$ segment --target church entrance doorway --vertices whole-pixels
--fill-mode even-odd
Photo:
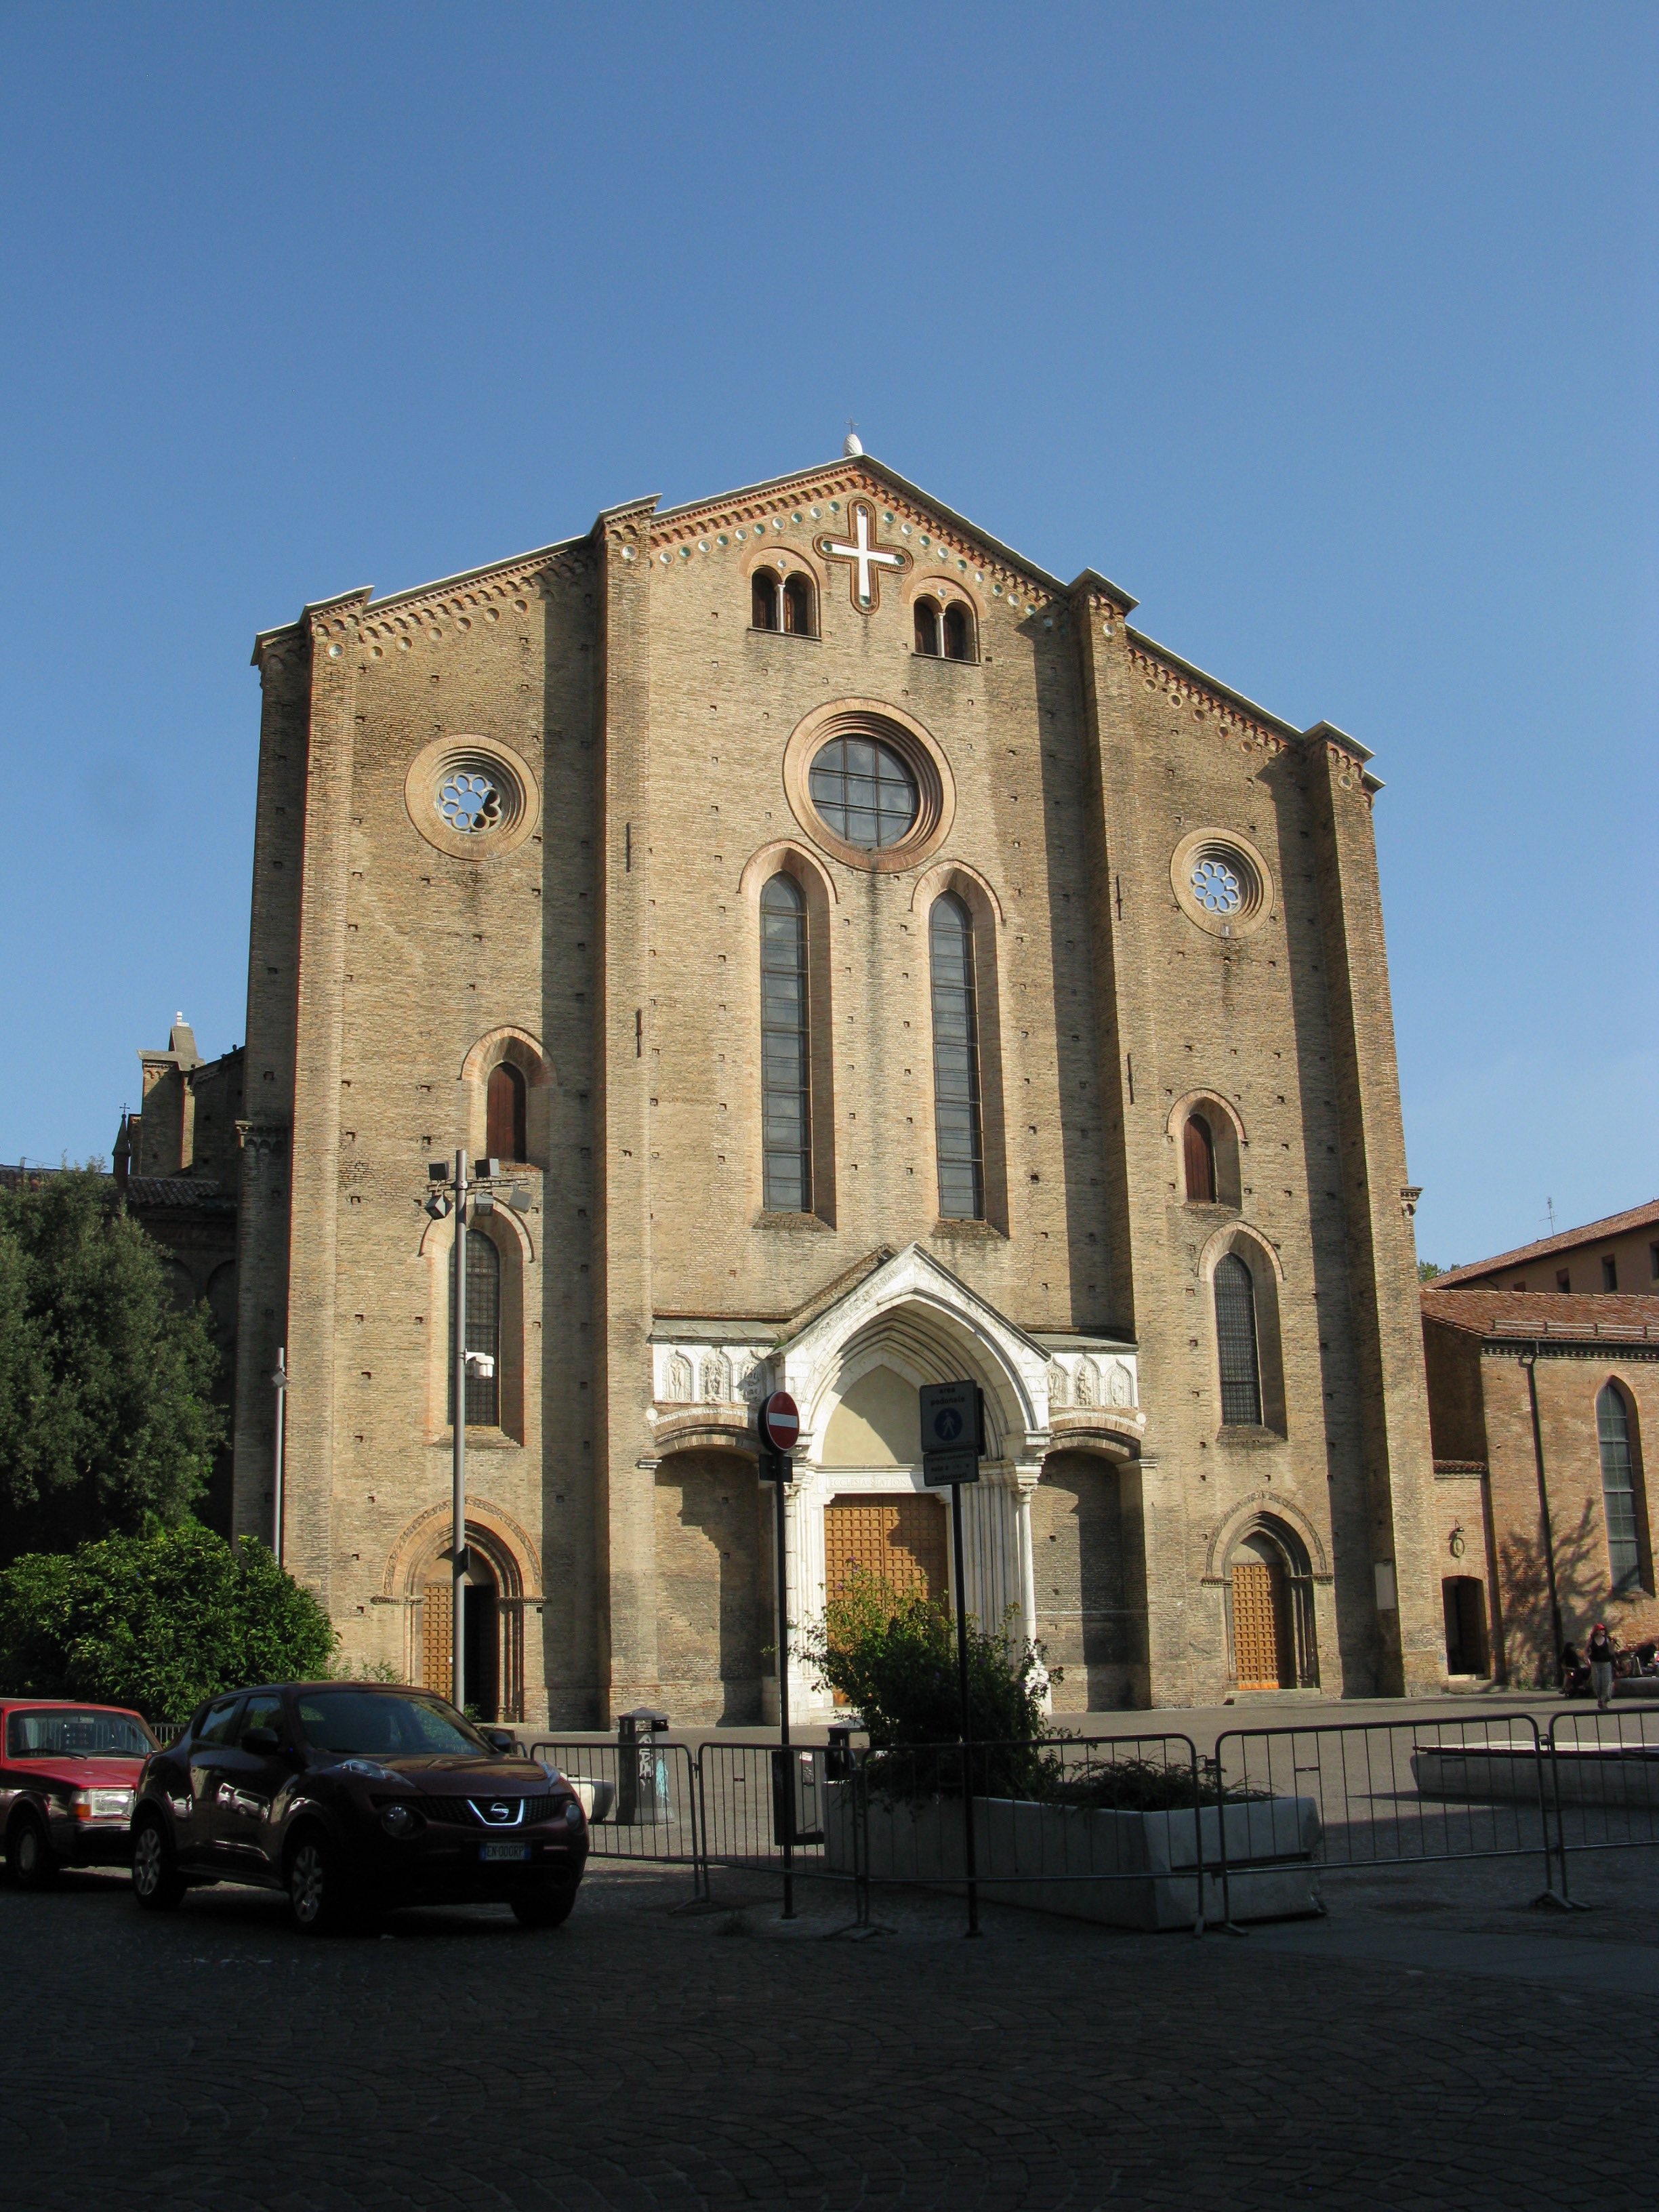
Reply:
[[[1278,1521],[1258,1523],[1240,1539],[1231,1556],[1228,1589],[1233,1681],[1240,1691],[1267,1691],[1316,1686],[1318,1680],[1310,1572],[1304,1547],[1288,1527]]]
[[[463,1657],[464,1704],[477,1718],[492,1723],[501,1716],[501,1610],[497,1580],[489,1563],[474,1549],[463,1593]],[[423,1589],[422,1676],[425,1686],[447,1698],[452,1694],[453,1611],[452,1585],[447,1578],[428,1580]]]
[[[945,1595],[949,1589],[947,1513],[942,1501],[930,1494],[901,1493],[851,1493],[830,1499],[824,1507],[825,1596],[830,1601],[847,1591],[858,1571],[873,1576],[900,1593],[917,1591],[931,1598]],[[836,1705],[848,1702],[840,1692],[836,1692]]]

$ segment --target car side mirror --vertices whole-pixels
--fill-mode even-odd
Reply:
[[[281,1741],[276,1730],[264,1727],[254,1727],[245,1731],[241,1739],[241,1747],[248,1753],[258,1755],[273,1755],[281,1749]]]
[[[518,1750],[517,1738],[510,1729],[485,1726],[479,1732],[496,1755],[507,1755]]]

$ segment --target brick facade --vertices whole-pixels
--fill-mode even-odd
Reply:
[[[258,641],[264,692],[246,1074],[236,1512],[249,1528],[268,1522],[274,1351],[289,1353],[288,1558],[328,1602],[352,1656],[418,1673],[425,1589],[447,1534],[447,1227],[421,1212],[428,1161],[483,1146],[489,1070],[510,1057],[529,1083],[528,1208],[492,1217],[503,1305],[501,1422],[468,1439],[476,1534],[520,1638],[502,1701],[574,1723],[665,1698],[678,1720],[719,1722],[770,1711],[772,1498],[757,1483],[745,1404],[769,1383],[793,1389],[805,1425],[786,1510],[793,1615],[821,1604],[825,1500],[914,1487],[917,1476],[876,1421],[862,1470],[824,1452],[841,1399],[876,1369],[905,1389],[965,1370],[987,1389],[991,1458],[970,1509],[969,1602],[1037,1629],[1064,1669],[1056,1705],[1204,1701],[1227,1691],[1233,1552],[1266,1529],[1312,1607],[1309,1669],[1328,1692],[1431,1687],[1443,1678],[1426,1403],[1365,750],[1328,726],[1298,733],[1130,629],[1131,600],[1091,572],[1064,586],[865,457],[672,513],[640,501],[546,551],[384,601],[354,592]],[[797,881],[806,915],[811,1016],[812,1210],[767,1212],[761,1167],[759,896],[779,870]],[[977,1000],[985,1218],[939,1218],[927,916],[948,892],[970,917]],[[909,841],[874,856],[849,850],[814,811],[807,781],[817,746],[842,728],[882,728],[915,769],[921,808]],[[1212,1275],[1230,1253],[1251,1271],[1261,1358],[1261,1419],[1221,1422]],[[467,838],[438,823],[432,778],[473,763],[510,797],[500,827]],[[757,562],[810,580],[813,633],[756,628],[750,592]],[[968,609],[970,658],[919,653],[914,602],[924,592]],[[1213,1200],[1185,1193],[1182,1130],[1194,1110],[1212,1121],[1224,1172]],[[1191,854],[1243,869],[1236,924],[1194,903]],[[846,541],[857,501],[889,561],[862,605]]]

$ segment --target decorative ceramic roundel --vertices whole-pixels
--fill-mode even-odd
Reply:
[[[493,859],[519,846],[536,828],[539,799],[533,773],[518,754],[495,740],[462,737],[440,739],[424,748],[410,765],[405,781],[405,803],[411,820],[424,839],[441,851],[469,860]]]
[[[1220,915],[1238,914],[1244,902],[1238,872],[1223,859],[1206,857],[1198,861],[1191,872],[1192,890],[1198,904],[1210,914]]]
[[[1189,919],[1208,934],[1228,939],[1249,934],[1268,919],[1273,910],[1272,883],[1266,861],[1250,841],[1232,831],[1199,830],[1181,840],[1170,860],[1170,878],[1176,902]]]

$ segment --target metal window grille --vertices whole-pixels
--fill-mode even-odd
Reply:
[[[809,781],[812,802],[830,830],[856,848],[873,851],[899,842],[915,820],[919,806],[917,786],[909,769],[895,749],[872,738],[834,738],[820,748],[812,763]]]
[[[1217,1267],[1213,1281],[1224,1425],[1261,1425],[1261,1402],[1254,1288],[1249,1268],[1237,1254],[1225,1254]]]
[[[468,1427],[500,1425],[500,1350],[501,1255],[493,1242],[480,1231],[468,1235],[466,1257],[467,1351],[488,1355],[494,1370],[485,1376],[469,1365],[465,1387],[465,1418]],[[452,1423],[454,1418],[453,1353],[454,1345],[454,1316],[452,1302],[449,1337],[450,1345],[448,1412]]]
[[[763,1204],[769,1211],[806,1212],[811,1208],[810,1062],[805,907],[799,887],[789,876],[779,874],[765,884],[761,901]]]
[[[1598,1437],[1609,1559],[1614,1591],[1621,1592],[1638,1582],[1641,1565],[1637,1503],[1627,1409],[1621,1392],[1611,1382],[1600,1392],[1597,1401]]]
[[[929,915],[936,1131],[940,1215],[946,1219],[977,1219],[984,1216],[982,1144],[972,925],[965,906],[952,895],[936,899]]]

